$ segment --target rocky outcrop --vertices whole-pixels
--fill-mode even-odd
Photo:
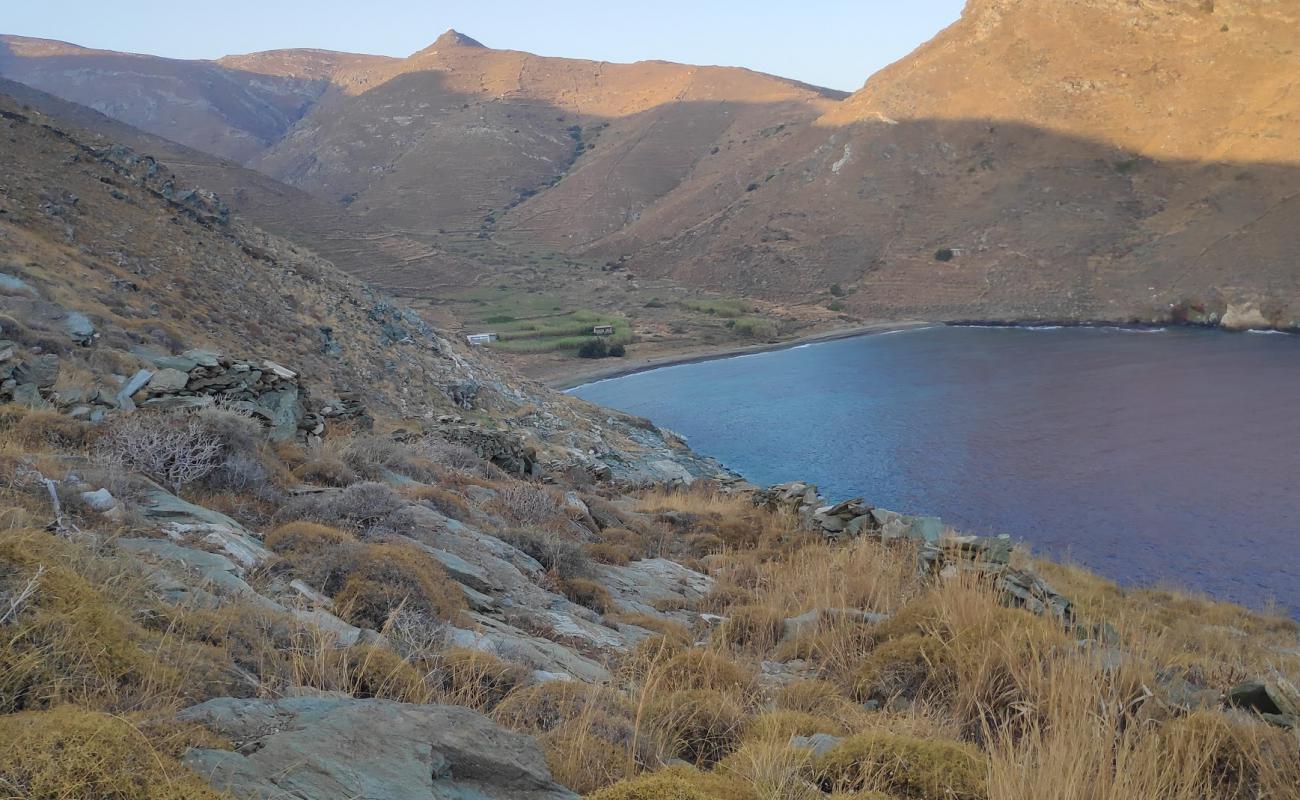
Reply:
[[[1073,604],[1032,571],[1011,566],[1013,543],[1006,537],[961,536],[945,527],[940,518],[906,515],[868,505],[860,498],[827,504],[813,484],[797,481],[752,491],[754,505],[791,514],[806,527],[836,541],[868,536],[887,544],[898,542],[912,543],[917,549],[918,569],[922,574],[943,579],[955,578],[963,573],[979,573],[989,577],[1010,603],[1039,614],[1049,613],[1069,624],[1073,619]]]
[[[436,428],[438,434],[448,441],[468,448],[484,459],[511,473],[518,475],[534,475],[537,467],[537,453],[533,448],[526,446],[520,436],[508,432],[492,430],[463,422],[458,418],[452,417],[439,422]]]
[[[180,713],[183,720],[199,723],[233,744],[233,750],[195,749],[184,760],[216,787],[240,799],[291,797],[318,800],[487,800],[498,797],[519,800],[576,800],[576,796],[552,780],[540,746],[531,737],[505,730],[478,713],[462,707],[438,705],[410,705],[378,700],[361,700],[327,697],[295,697],[276,701],[224,699],[209,701]]]
[[[1272,725],[1292,730],[1300,740],[1300,691],[1289,681],[1279,675],[1267,679],[1247,681],[1234,687],[1225,696],[1225,705],[1255,712]]]

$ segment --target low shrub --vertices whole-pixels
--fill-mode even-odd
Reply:
[[[451,648],[440,654],[435,663],[434,677],[440,684],[444,701],[473,708],[485,712],[491,711],[513,691],[525,683],[530,673],[525,669],[484,651],[460,648]]]
[[[361,545],[350,532],[317,523],[299,521],[281,525],[265,535],[264,544],[283,558],[275,569],[289,572],[323,593],[333,596],[338,593],[357,559]]]
[[[690,782],[674,773],[663,771],[626,780],[588,796],[587,800],[715,800],[694,787]]]
[[[370,645],[360,645],[346,648],[329,647],[309,652],[311,657],[296,659],[293,679],[295,684],[328,692],[340,692],[349,696],[365,699],[381,699],[410,703],[431,703],[437,695],[436,687],[429,683],[422,672],[399,655],[386,647]]]
[[[342,586],[334,598],[336,605],[351,624],[381,630],[391,614],[399,609],[408,609],[426,614],[432,618],[454,623],[466,605],[465,596],[457,583],[447,576],[445,569],[433,558],[408,545],[392,543],[362,545],[357,551]]]
[[[665,758],[680,758],[698,766],[709,766],[718,762],[738,745],[746,713],[745,708],[729,693],[706,688],[673,692],[651,700],[645,710],[645,719],[651,728]]]
[[[623,613],[612,615],[606,618],[617,623],[636,626],[651,631],[676,645],[684,648],[694,643],[694,637],[690,629],[682,623],[660,616],[644,613]]]
[[[364,531],[375,527],[404,506],[406,501],[387,485],[378,483],[358,483],[337,492],[306,494],[293,498],[284,504],[276,515],[277,521],[286,522],[296,520],[314,521],[332,525],[342,525],[358,531]]]
[[[777,709],[801,712],[816,715],[826,715],[834,713],[842,708],[847,700],[841,693],[839,687],[828,681],[815,679],[793,681],[782,687],[774,698]]]
[[[631,758],[635,737],[634,710],[627,698],[615,690],[569,681],[548,681],[515,689],[494,710],[493,717],[504,726],[540,736],[553,776],[564,785],[582,792],[594,791],[624,778],[633,765]]]
[[[97,443],[102,458],[120,468],[141,473],[162,484],[178,495],[184,487],[208,477],[220,465],[223,445],[217,434],[211,431],[197,414],[181,413],[150,413],[140,412],[127,416],[117,417]]]
[[[440,513],[446,516],[459,521],[469,521],[473,515],[468,503],[462,496],[438,486],[426,485],[416,485],[402,491],[410,499],[428,504]]]
[[[497,534],[499,538],[507,542],[534,559],[551,574],[563,579],[580,578],[590,573],[591,564],[582,544],[557,531],[513,528]]]
[[[612,607],[613,599],[610,593],[606,588],[596,581],[584,578],[570,578],[563,581],[561,587],[564,595],[573,602],[599,613],[603,614]]]
[[[523,526],[558,527],[563,528],[568,519],[555,496],[545,489],[522,482],[513,482],[502,491],[499,500],[500,510],[513,524]]]
[[[77,450],[86,446],[90,429],[88,425],[63,414],[51,410],[36,409],[14,404],[0,405],[0,432],[5,439],[26,449],[40,449],[51,447],[62,450]]]
[[[898,697],[914,698],[930,680],[937,680],[942,667],[943,644],[933,636],[910,634],[900,638],[887,640],[874,649],[862,660],[854,678],[854,695],[861,700],[874,699],[883,702]]]
[[[292,470],[294,477],[304,482],[311,484],[342,488],[350,486],[360,481],[361,477],[341,460],[337,458],[326,456],[317,456],[299,465]]]
[[[0,714],[47,707],[68,701],[110,707],[120,696],[142,692],[150,682],[174,682],[169,666],[155,663],[143,646],[150,637],[110,598],[67,565],[76,561],[73,546],[41,531],[10,531],[0,538],[0,592],[16,597],[27,594],[27,602],[12,609],[0,604],[8,617],[0,627]]]
[[[898,798],[968,800],[984,800],[987,796],[987,760],[975,747],[954,741],[926,740],[876,731],[860,734],[844,740],[815,761],[815,771],[824,790],[831,791],[879,790]]]
[[[592,733],[580,724],[572,728],[561,728],[542,735],[540,739],[553,778],[564,786],[583,793],[596,791],[626,778],[635,765],[629,757],[628,747]]]
[[[404,444],[389,438],[372,435],[355,436],[344,448],[340,457],[346,465],[368,480],[384,480],[389,472],[400,474],[424,482],[437,480],[435,461],[419,456],[416,451]]]
[[[798,711],[778,710],[751,717],[745,720],[743,735],[744,740],[765,740],[783,743],[788,742],[793,735],[810,736],[817,733],[840,735],[847,732],[846,724],[834,718]]]
[[[636,551],[627,545],[604,542],[582,545],[584,552],[590,559],[598,563],[616,566],[625,566],[636,558]]]
[[[749,605],[729,609],[727,619],[719,629],[719,633],[723,640],[734,646],[752,649],[761,652],[769,650],[779,642],[785,632],[785,615],[778,610],[765,606]]]
[[[752,603],[754,596],[752,590],[744,587],[720,582],[716,582],[700,603],[700,609],[717,614],[727,614],[732,607]]]
[[[690,649],[673,656],[664,664],[663,673],[664,685],[686,690],[741,691],[753,690],[754,675],[737,663],[719,654],[701,649]]]
[[[0,717],[0,740],[6,744],[0,751],[0,791],[7,797],[43,800],[220,800],[223,796],[180,765],[177,759],[187,744],[202,742],[199,734],[175,730],[162,735],[149,729],[142,720],[87,711],[66,706],[49,711]]]

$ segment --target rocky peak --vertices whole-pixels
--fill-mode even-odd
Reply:
[[[487,47],[480,42],[453,29],[448,29],[428,48],[426,48],[426,52],[457,48],[483,48]]]

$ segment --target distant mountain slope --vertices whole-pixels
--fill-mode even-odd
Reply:
[[[79,104],[66,101],[23,84],[0,78],[0,95],[6,95],[50,117],[61,126],[92,133],[103,142],[119,143],[166,162],[184,184],[214,190],[232,209],[260,227],[304,245],[341,268],[361,278],[393,287],[395,281],[382,279],[414,273],[422,275],[425,289],[435,287],[438,280],[483,269],[481,264],[446,251],[438,245],[367,225],[347,214],[346,210],[232,161],[150,134]]]
[[[348,203],[361,216],[413,230],[490,231],[502,212],[558,183],[585,176],[551,195],[563,198],[521,216],[523,226],[546,232],[537,239],[564,246],[612,232],[686,178],[692,164],[715,150],[760,137],[765,129],[810,123],[831,106],[838,94],[745,70],[651,62],[615,64],[534,56],[523,52],[492,50],[454,31],[407,59],[387,65],[364,92],[350,91],[324,97],[290,133],[251,165],[329,200]],[[563,210],[561,226],[539,219]],[[577,223],[585,229],[580,236],[567,226]],[[584,177],[600,175],[603,185]]]
[[[1255,304],[1270,322],[1294,326],[1300,318],[1300,215],[1300,10],[1293,4],[1256,0],[1143,0],[973,0],[959,21],[758,162],[746,177],[755,190],[730,197],[690,181],[620,233],[588,248],[596,256],[631,256],[635,270],[785,298],[839,284],[856,292],[844,302],[863,313],[996,318],[1203,318]]]
[[[429,47],[406,59],[306,50],[280,50],[205,61],[183,61],[86,49],[62,43],[16,37],[0,37],[0,75],[95,109],[148,132],[245,164],[373,221],[427,233],[446,228],[474,234],[490,230],[500,213],[554,184],[581,165],[587,174],[572,193],[527,215],[527,228],[544,232],[539,238],[568,246],[576,236],[543,220],[560,205],[580,215],[586,228],[579,243],[614,231],[676,185],[704,155],[770,137],[773,131],[811,123],[844,94],[740,69],[651,62],[616,64],[554,58],[490,49],[462,34],[450,30]]]
[[[857,316],[1016,319],[1252,320],[1253,324],[1300,325],[1300,225],[1300,7],[1273,0],[970,0],[961,20],[848,96],[745,70],[661,63],[607,64],[493,50],[453,30],[406,60],[292,49],[193,63],[88,51],[61,44],[9,38],[0,72],[94,107],[209,152],[232,152],[241,163],[313,195],[312,204],[287,201],[266,213],[311,220],[322,236],[334,225],[348,242],[372,239],[400,257],[374,260],[358,249],[349,268],[390,286],[469,285],[491,274],[447,253],[450,241],[468,258],[502,243],[494,257],[528,262],[532,251],[559,251],[590,264],[616,262],[638,275],[788,303],[828,303]],[[176,113],[157,110],[180,98]]]
[[[241,161],[251,157],[281,137],[329,85],[326,80],[266,75],[226,68],[212,62],[177,60],[84,48],[66,43],[4,35],[0,40],[0,75],[99,111],[141,129],[217,155]]]

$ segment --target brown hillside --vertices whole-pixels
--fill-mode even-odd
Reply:
[[[1300,19],[1292,4],[1262,0],[1076,0],[971,0],[961,20],[849,97],[745,70],[660,63],[604,64],[494,50],[453,31],[405,60],[311,51],[275,51],[206,62],[171,62],[11,38],[0,71],[129,121],[162,96],[159,74],[204,95],[205,108],[226,108],[213,86],[245,86],[240,76],[256,75],[237,105],[262,111],[214,126],[210,115],[162,134],[216,153],[207,140],[261,141],[238,159],[316,198],[268,203],[259,223],[278,230],[277,214],[326,243],[340,230],[330,257],[358,274],[411,296],[500,282],[498,272],[565,291],[577,267],[616,263],[638,277],[792,304],[829,304],[853,316],[1012,319],[1194,320],[1291,327],[1300,324],[1300,279],[1292,259],[1300,243],[1296,230]],[[93,64],[96,79],[63,86],[74,64]],[[147,79],[127,79],[114,62],[150,65]],[[253,201],[232,188],[235,207],[256,208]],[[200,81],[202,70],[226,70],[220,81]],[[152,118],[133,123],[159,133]],[[829,302],[836,284],[849,296]],[[551,250],[566,258],[537,260]]]
[[[603,256],[635,255],[633,267],[704,284],[741,286],[750,292],[785,297],[818,290],[834,282],[857,289],[849,303],[859,311],[922,314],[935,317],[1156,319],[1188,313],[1195,319],[1224,313],[1227,303],[1254,304],[1274,324],[1295,325],[1300,312],[1300,275],[1294,267],[1298,136],[1300,24],[1284,3],[973,1],[960,21],[911,56],[884,71],[749,173],[756,191],[729,197],[692,182],[593,251]]]
[[[558,199],[521,215],[511,226],[540,232],[536,240],[568,246],[614,231],[680,183],[695,162],[713,150],[760,137],[766,129],[807,124],[831,107],[835,93],[744,70],[653,62],[618,64],[541,57],[521,52],[492,50],[453,31],[406,60],[388,64],[365,91],[351,90],[322,99],[289,135],[252,164],[259,169],[331,201],[345,202],[364,218],[424,233],[439,228],[460,234],[491,230],[499,213],[560,182],[574,184],[550,193]],[[558,227],[547,218],[561,211],[565,220]],[[582,234],[566,227],[580,218]]]
[[[0,75],[94,109],[139,128],[207,152],[238,160],[249,158],[283,135],[328,86],[327,81],[275,76],[225,68],[212,62],[179,60],[90,49],[60,42],[0,35]]]

